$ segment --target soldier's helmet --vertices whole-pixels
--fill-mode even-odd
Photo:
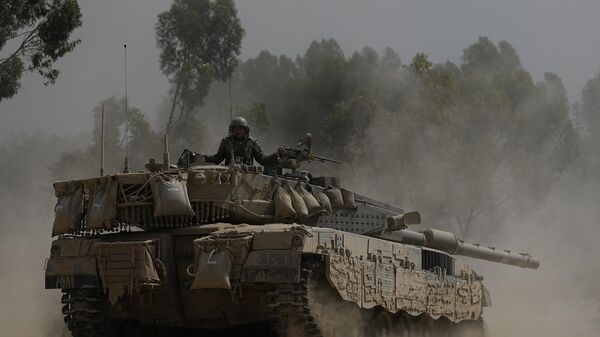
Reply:
[[[232,119],[229,126],[229,131],[232,132],[233,132],[233,128],[237,127],[241,127],[245,128],[246,131],[246,135],[249,135],[250,130],[249,125],[246,119],[242,117],[239,116]]]

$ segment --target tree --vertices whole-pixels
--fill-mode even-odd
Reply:
[[[52,175],[56,179],[72,179],[76,177],[94,176],[98,174],[101,143],[101,111],[104,104],[105,115],[104,136],[105,158],[106,173],[118,172],[123,169],[125,150],[125,111],[125,97],[119,98],[113,96],[98,103],[93,110],[94,124],[92,140],[87,147],[64,152],[59,159],[51,168]],[[128,111],[129,116],[128,127],[128,147],[130,168],[141,169],[149,158],[160,158],[163,149],[160,137],[152,131],[146,116],[137,107],[129,106]]]
[[[592,137],[596,139],[600,139],[600,71],[594,77],[586,82],[582,92],[580,107],[582,115],[586,124],[586,128]]]
[[[326,174],[341,176],[362,191],[403,207],[422,210],[426,221],[456,232],[467,238],[477,239],[501,228],[507,212],[527,212],[546,196],[556,180],[578,156],[579,136],[569,113],[569,104],[561,78],[549,72],[537,84],[523,67],[514,48],[506,40],[496,43],[483,37],[465,49],[460,64],[451,63],[435,64],[424,54],[417,54],[408,65],[403,66],[395,52],[389,48],[379,54],[368,46],[348,57],[334,39],[314,41],[303,55],[294,61],[284,56],[277,57],[265,51],[241,64],[236,73],[240,80],[234,95],[247,116],[266,114],[271,125],[269,136],[271,140],[288,142],[307,131],[313,132],[315,149],[320,154],[343,160],[348,165],[328,168]],[[600,86],[599,81],[589,83],[584,104],[586,116],[600,116]],[[226,86],[216,86],[211,99],[226,97]]]
[[[247,106],[239,106],[235,108],[236,115],[244,117],[252,127],[252,133],[262,138],[270,129],[271,124],[267,116],[265,103],[261,102],[256,102],[258,103],[253,103]]]
[[[177,125],[182,125],[183,121],[189,122],[192,117],[193,110],[204,102],[214,79],[223,80],[228,78],[237,64],[237,57],[240,53],[242,39],[245,33],[237,16],[237,11],[233,0],[175,0],[169,11],[159,14],[156,26],[157,44],[160,50],[160,67],[164,75],[168,77],[172,85],[171,100],[171,106],[166,127],[167,134]],[[177,109],[179,116],[174,116]]]
[[[583,170],[584,175],[592,176],[600,181],[600,174],[597,167],[600,166],[600,150],[598,146],[600,142],[600,71],[595,76],[587,81],[582,91],[580,101],[575,103],[573,107],[574,112],[579,119],[580,127],[584,134],[582,141],[582,152],[583,162],[581,166]]]
[[[59,74],[59,70],[53,67],[55,62],[76,47],[80,40],[71,38],[72,32],[81,25],[81,15],[77,0],[6,0],[0,4],[0,49],[8,56],[0,58],[0,101],[12,97],[18,92],[21,78],[24,72],[38,72],[45,80],[45,85],[54,84]]]

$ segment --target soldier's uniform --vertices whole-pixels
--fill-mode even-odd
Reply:
[[[220,164],[224,159],[226,165],[230,164],[232,148],[233,146],[233,151],[234,163],[249,165],[253,165],[255,159],[260,164],[264,166],[274,166],[279,162],[276,154],[265,156],[256,139],[248,136],[241,140],[236,139],[232,134],[222,139],[216,154],[208,156],[204,156],[205,161],[217,164]]]

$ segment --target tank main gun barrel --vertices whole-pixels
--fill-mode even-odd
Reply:
[[[426,229],[422,231],[415,231],[406,229],[402,229],[394,232],[382,234],[382,238],[398,242],[421,246],[438,250],[455,255],[459,255],[526,268],[537,269],[540,263],[528,254],[521,253],[515,254],[507,250],[499,250],[493,247],[483,247],[476,244],[466,243],[458,238],[455,234],[435,229]]]

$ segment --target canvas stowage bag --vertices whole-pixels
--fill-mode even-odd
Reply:
[[[303,221],[308,215],[308,210],[306,205],[301,195],[288,185],[285,186],[286,190],[287,191],[291,198],[292,204],[297,216],[298,221]]]
[[[329,213],[332,213],[332,207],[331,202],[328,197],[322,190],[313,188],[313,192],[315,197],[324,210]]]
[[[357,207],[354,194],[353,192],[345,189],[341,189],[342,198],[343,198],[344,207],[348,209],[356,209]]]
[[[111,229],[114,220],[116,216],[117,208],[117,192],[118,184],[117,180],[111,177],[108,177],[107,181],[99,185],[90,202],[87,213],[87,229]]]
[[[339,188],[330,188],[324,191],[324,192],[330,200],[332,208],[344,208],[344,202],[343,198],[342,193]]]
[[[302,185],[298,184],[297,186],[296,184],[296,189],[297,193],[301,196],[306,206],[309,215],[311,216],[322,212],[323,208],[314,196],[303,187]]]
[[[296,217],[296,212],[293,206],[291,197],[283,187],[279,186],[276,190],[273,199],[275,211],[275,221],[283,222],[292,218]]]
[[[191,289],[231,289],[230,276],[232,265],[232,257],[230,252],[225,249],[213,249],[211,252],[201,251],[197,262],[195,274],[193,274],[194,280],[191,286]],[[195,249],[202,249],[202,247],[198,247]]]
[[[55,208],[55,218],[53,226],[52,235],[54,236],[62,234],[70,233],[76,229],[81,220],[83,205],[83,187],[79,186],[73,190],[66,192],[59,196]]]
[[[177,176],[173,176],[157,175],[150,182],[151,189],[154,199],[154,216],[185,215],[194,216],[195,214],[191,206],[187,190],[187,185],[184,180]]]

